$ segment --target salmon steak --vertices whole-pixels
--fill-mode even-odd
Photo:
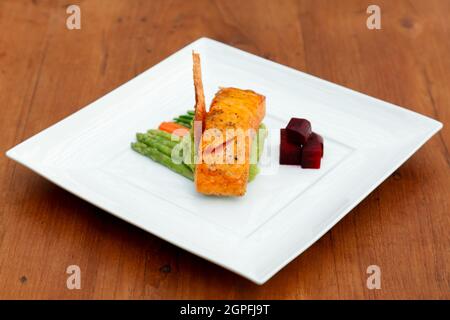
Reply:
[[[195,167],[194,179],[196,190],[200,193],[207,195],[224,196],[240,196],[245,195],[249,176],[251,145],[255,136],[254,134],[258,129],[265,115],[265,97],[251,90],[245,90],[229,87],[231,88],[221,88],[215,95],[209,111],[205,113],[203,105],[198,106],[196,102],[196,118],[203,126],[196,153],[201,156]],[[194,69],[196,92],[196,96],[203,97],[203,93],[197,90],[199,82],[203,90],[195,64],[199,64],[199,60],[194,61]],[[204,97],[196,100],[203,104]]]

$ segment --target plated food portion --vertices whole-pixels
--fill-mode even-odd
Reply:
[[[163,121],[157,129],[152,129],[145,133],[136,134],[137,141],[131,145],[134,150],[144,155],[193,181],[197,192],[207,195],[220,196],[243,196],[246,192],[248,182],[253,180],[259,172],[257,164],[261,156],[268,131],[262,122],[266,112],[266,99],[264,95],[251,90],[246,90],[232,87],[220,88],[213,98],[208,112],[206,106],[202,80],[200,54],[193,52],[193,80],[195,92],[195,109],[178,116],[171,121]],[[311,124],[307,119],[292,118],[285,129],[281,129],[280,164],[287,165],[298,165],[304,168],[319,169],[323,152],[323,140],[321,136],[313,132]]]
[[[9,150],[6,155],[77,196],[122,219],[175,245],[237,273],[259,284],[264,283],[290,261],[305,250],[329,230],[441,128],[442,124],[429,118],[272,62],[212,40],[203,38],[189,45],[102,98]],[[189,148],[193,136],[195,117],[205,120],[215,92],[208,92],[203,111],[196,113],[191,82],[182,69],[188,68],[193,49],[200,49],[217,89],[224,85],[253,90],[257,94],[266,96],[267,113],[263,120],[270,132],[266,139],[265,148],[259,164],[261,172],[247,187],[246,196],[237,198],[211,197],[196,192],[194,171],[198,165],[193,157],[198,151]],[[250,147],[249,182],[258,163],[254,158],[261,154],[260,141],[264,141],[266,130],[258,130]],[[283,146],[279,144],[280,130],[296,129],[310,135],[303,141],[291,139],[286,130]],[[279,149],[287,146],[293,150],[286,155],[294,159],[293,165],[279,165]],[[307,118],[311,121],[311,133],[304,124],[287,128],[290,117]],[[302,168],[312,156],[312,161],[321,161],[319,170]],[[129,149],[130,134],[143,127],[132,146],[139,154]],[[318,160],[317,153],[322,154],[322,144],[313,131],[324,137],[324,157]],[[207,133],[200,130],[199,141]]]

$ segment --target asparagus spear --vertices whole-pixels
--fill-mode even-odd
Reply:
[[[136,133],[136,137],[138,141],[139,142],[143,143],[150,147],[157,149],[160,152],[170,157],[171,157],[172,149],[173,148],[158,142],[156,139],[154,139],[149,135],[144,134],[140,133]]]
[[[158,149],[162,153],[170,157],[172,157],[173,148],[181,143],[188,143],[183,140],[182,142],[170,141],[166,139],[156,135],[149,133],[146,134],[138,133],[136,135],[138,141],[145,144],[150,147]],[[192,172],[195,167],[191,160],[190,163],[184,163]],[[180,153],[180,157],[184,161],[184,156]],[[184,148],[181,148],[180,151],[184,150]],[[184,147],[183,144],[179,146]],[[187,151],[189,149],[186,147]],[[186,138],[189,139],[191,138]]]
[[[169,140],[160,136],[151,133],[147,133],[144,135],[146,135],[151,139],[157,143],[164,145],[171,148],[175,147],[180,142],[176,141]]]
[[[170,141],[176,141],[180,142],[181,140],[181,138],[175,135],[173,135],[170,133],[160,130],[155,129],[151,129],[147,131],[147,133],[156,135],[166,139]]]
[[[170,157],[164,154],[157,149],[149,146],[141,142],[136,142],[131,144],[132,149],[141,154],[148,157],[154,161],[159,163],[165,166],[175,172],[178,173],[191,180],[193,180],[193,174],[191,170],[187,166],[183,164],[177,164],[173,163]]]

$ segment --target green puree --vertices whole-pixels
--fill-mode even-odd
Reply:
[[[262,154],[264,147],[264,143],[267,136],[267,130],[266,126],[262,123],[261,123],[255,140],[253,141],[252,146],[251,155],[250,157],[251,161],[249,173],[249,182],[251,182],[256,177],[259,172],[258,162]],[[255,159],[254,158],[256,157],[256,161],[254,161]]]

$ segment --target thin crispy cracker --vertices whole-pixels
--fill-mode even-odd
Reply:
[[[198,53],[192,52],[193,62],[193,76],[195,91],[195,98],[196,102],[195,109],[195,118],[194,116],[195,121],[201,121],[203,130],[204,128],[204,123],[206,115],[206,111],[205,100],[203,85],[202,81],[201,68],[200,56]]]

